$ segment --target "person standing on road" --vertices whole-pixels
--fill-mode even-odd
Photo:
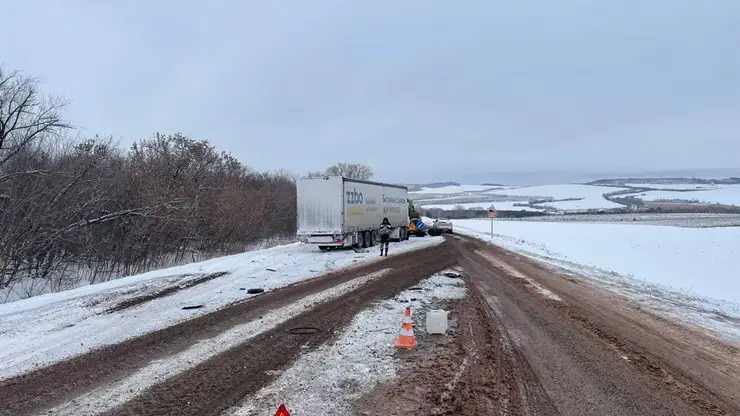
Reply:
[[[380,239],[380,255],[383,256],[384,254],[383,250],[385,246],[385,256],[387,257],[389,242],[391,233],[393,228],[389,221],[387,217],[382,220],[379,231]]]

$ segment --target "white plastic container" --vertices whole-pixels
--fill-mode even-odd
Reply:
[[[426,332],[429,334],[445,334],[448,327],[448,311],[440,310],[430,310],[426,315]]]

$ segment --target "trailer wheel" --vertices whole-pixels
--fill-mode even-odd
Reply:
[[[369,246],[371,247],[376,245],[375,244],[377,243],[377,233],[376,231],[372,231],[370,234],[370,242]]]
[[[373,244],[371,238],[371,233],[369,232],[364,232],[363,234],[364,246],[363,248],[371,247]]]

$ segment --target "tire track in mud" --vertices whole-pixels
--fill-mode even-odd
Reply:
[[[120,343],[99,348],[82,355],[27,373],[0,381],[0,415],[14,416],[37,413],[41,410],[60,404],[96,387],[129,376],[152,361],[181,352],[203,339],[212,337],[238,325],[257,319],[268,311],[283,306],[303,297],[321,292],[341,283],[388,268],[401,269],[409,264],[408,257],[419,255],[424,258],[445,257],[450,248],[443,243],[366,263],[353,268],[345,268],[240,301],[211,313],[199,316],[169,327],[142,335]]]
[[[325,291],[298,299],[288,305],[269,311],[259,319],[240,325],[200,342],[184,351],[158,360],[139,370],[131,376],[95,388],[59,406],[47,409],[51,414],[63,416],[89,416],[106,412],[122,405],[132,398],[135,394],[195,367],[205,361],[229,350],[240,344],[249,342],[256,336],[279,326],[289,319],[299,315],[318,305],[339,297],[375,280],[391,270],[385,269],[379,272],[366,275],[345,283],[339,284]]]
[[[557,410],[527,362],[515,348],[509,336],[492,313],[488,304],[471,280],[470,275],[482,271],[468,267],[464,275],[469,296],[446,307],[456,324],[446,336],[453,337],[452,342],[435,344],[421,341],[418,348],[424,352],[409,356],[404,352],[398,352],[399,360],[412,359],[402,377],[395,382],[378,387],[355,404],[356,414],[364,416],[384,416],[395,414],[448,416],[559,415]],[[457,253],[460,260],[464,253]]]
[[[291,365],[302,354],[332,339],[337,331],[350,323],[350,318],[374,301],[391,296],[406,288],[417,284],[423,279],[457,263],[448,242],[425,251],[425,262],[406,261],[378,279],[336,299],[323,303],[288,321],[198,365],[194,368],[162,382],[141,393],[120,407],[104,413],[107,416],[132,415],[142,416],[153,415],[216,415],[240,403],[249,395],[255,393],[278,377],[279,372]],[[290,333],[290,328],[317,327],[321,332],[311,334],[297,335]]]
[[[715,348],[716,340],[691,344],[681,337],[669,337],[660,329],[665,319],[632,319],[623,299],[591,286],[575,283],[565,277],[557,275],[538,264],[486,243],[469,240],[461,260],[463,267],[476,269],[475,281],[485,298],[491,300],[491,309],[514,339],[515,347],[531,364],[540,377],[562,414],[679,415],[740,415],[737,392],[740,385],[737,375],[728,374],[722,367],[738,368],[738,359],[725,355],[722,359],[723,346]],[[557,294],[560,301],[547,296],[519,276],[510,274],[509,267]],[[690,345],[710,345],[707,350],[690,351]],[[711,356],[715,361],[702,360],[703,355]],[[495,263],[488,258],[487,253],[495,257]],[[702,335],[690,334],[698,340]]]
[[[229,274],[229,272],[224,271],[220,272],[210,273],[187,281],[181,284],[171,286],[158,290],[153,293],[134,297],[123,301],[111,307],[104,312],[107,313],[113,313],[134,307],[153,300],[172,295],[180,291],[191,288]]]
[[[516,341],[504,326],[498,313],[500,306],[495,299],[486,296],[474,278],[490,273],[491,268],[478,262],[469,262],[470,256],[475,256],[475,252],[458,245],[458,252],[461,265],[465,271],[473,305],[470,313],[474,313],[478,322],[478,330],[489,334],[485,342],[478,342],[478,348],[482,350],[486,358],[484,364],[473,368],[470,382],[472,386],[461,397],[462,406],[448,415],[555,415],[560,414],[548,395],[528,361],[516,346]],[[497,382],[496,387],[483,394],[475,390],[477,386],[486,383],[486,373]],[[481,397],[485,397],[485,401],[481,404]],[[482,371],[487,365],[488,371]]]

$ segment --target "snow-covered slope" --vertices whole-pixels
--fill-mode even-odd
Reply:
[[[421,190],[410,192],[412,196],[416,195],[431,194],[438,194],[442,195],[463,193],[466,192],[480,192],[493,189],[499,188],[501,187],[486,185],[450,185],[448,186],[432,188],[422,188]]]
[[[691,201],[696,200],[700,203],[714,204],[733,205],[740,206],[740,186],[726,186],[713,189],[705,189],[693,191],[673,191],[669,190],[653,191],[637,194],[634,196],[645,201],[665,201],[680,200]]]
[[[517,206],[516,203],[523,203],[527,201],[513,202],[503,202],[495,201],[497,202],[488,201],[486,202],[475,202],[455,204],[440,204],[421,202],[418,205],[424,208],[431,209],[444,209],[449,210],[461,207],[464,209],[488,209],[492,206],[496,209],[502,211],[519,211],[523,210],[527,211],[538,212],[544,211],[544,208],[535,208],[527,206]]]
[[[255,251],[157,271],[62,292],[49,294],[0,305],[0,360],[3,364],[0,379],[28,370],[38,364],[54,362],[86,352],[97,347],[120,342],[135,336],[167,327],[197,316],[212,312],[236,301],[252,297],[245,290],[251,288],[261,288],[268,291],[336,269],[379,258],[375,249],[363,254],[351,250],[322,253],[314,246],[296,244]],[[192,287],[121,310],[110,311],[123,302],[181,285],[208,274],[218,272],[229,273]],[[427,237],[394,244],[389,251],[391,255],[439,243],[442,237]],[[200,309],[182,310],[183,306],[203,305]]]
[[[554,185],[549,185],[533,186],[514,188],[503,190],[488,191],[487,193],[532,197],[551,197],[555,199],[562,199],[579,197],[593,199],[603,199],[603,194],[617,191],[623,188],[578,184],[558,184]]]
[[[624,188],[601,186],[597,186],[577,184],[562,184],[558,185],[533,186],[516,188],[512,187],[474,191],[474,186],[449,187],[437,189],[446,189],[450,192],[422,193],[414,196],[416,205],[427,208],[452,209],[461,206],[466,209],[477,208],[487,209],[492,205],[499,210],[523,210],[536,211],[545,209],[574,212],[596,209],[607,209],[620,208],[624,206],[605,199],[603,194],[616,192]],[[514,206],[533,202],[537,202],[537,206],[531,207]],[[454,192],[452,188],[466,189],[466,191]]]
[[[647,188],[651,188],[661,190],[686,190],[709,189],[713,189],[718,187],[717,185],[705,184],[661,184],[642,183],[638,184],[624,184],[628,187]]]
[[[496,221],[494,230],[495,234],[529,242],[555,256],[584,265],[612,270],[639,279],[692,293],[701,296],[740,302],[740,279],[735,278],[740,264],[740,233],[737,228],[688,228],[641,225],[512,221]],[[486,234],[490,229],[490,222],[483,220],[454,220],[455,225]]]
[[[648,303],[655,307],[704,326],[740,336],[740,325],[735,321],[722,318],[725,314],[734,316],[740,320],[740,280],[737,276],[740,265],[740,233],[737,228],[686,228],[628,224],[566,223],[522,221],[496,221],[493,242],[508,248],[546,261],[558,267],[590,278],[607,288]],[[490,224],[487,220],[454,220],[456,231],[489,240]]]

